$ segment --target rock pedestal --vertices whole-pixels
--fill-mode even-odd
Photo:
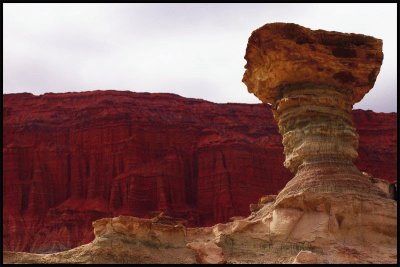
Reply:
[[[285,159],[284,166],[296,175],[280,192],[266,218],[271,217],[269,225],[271,237],[280,241],[324,243],[328,244],[353,243],[365,248],[367,244],[378,244],[392,249],[396,241],[396,202],[388,198],[386,193],[373,183],[369,177],[361,173],[353,162],[358,156],[358,136],[352,122],[351,111],[354,104],[362,99],[365,94],[373,87],[383,59],[382,41],[369,36],[325,31],[321,30],[314,31],[295,24],[272,23],[255,30],[249,39],[245,58],[247,62],[243,82],[248,86],[248,91],[254,94],[265,103],[272,105],[273,114],[283,138]]]
[[[283,199],[303,192],[348,193],[384,197],[385,193],[371,183],[357,168],[352,162],[357,158],[358,136],[352,122],[351,112],[353,104],[359,101],[373,87],[383,59],[382,48],[382,41],[365,35],[322,31],[313,31],[295,24],[272,23],[255,30],[250,37],[245,57],[247,61],[246,70],[243,81],[251,92],[264,102],[272,105],[273,114],[283,138],[285,160],[284,164],[295,176],[278,195],[276,205]]]
[[[299,85],[282,87],[282,96],[276,100],[273,112],[283,138],[285,159],[284,166],[297,175],[289,182],[278,197],[277,205],[284,194],[285,197],[307,191],[316,192],[328,192],[364,194],[384,197],[385,193],[371,183],[369,179],[359,171],[353,162],[357,158],[358,136],[352,123],[351,112],[352,107],[351,96],[348,91],[325,85]]]

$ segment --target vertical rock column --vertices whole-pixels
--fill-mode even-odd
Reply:
[[[320,30],[314,31],[295,24],[275,23],[267,24],[253,32],[249,39],[245,58],[247,62],[243,81],[251,92],[264,102],[272,105],[274,117],[278,124],[279,130],[283,137],[285,160],[284,164],[295,176],[278,195],[276,205],[284,199],[306,192],[341,193],[350,193],[361,195],[386,197],[383,191],[374,186],[357,168],[352,162],[357,158],[358,136],[352,123],[351,112],[353,104],[359,101],[373,87],[383,59],[382,41],[365,35],[330,32]]]

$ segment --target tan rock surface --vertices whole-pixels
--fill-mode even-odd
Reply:
[[[252,33],[246,52],[247,65],[243,80],[249,91],[254,93],[262,102],[272,104],[273,114],[283,138],[285,160],[284,165],[296,175],[278,195],[271,209],[270,234],[274,239],[299,243],[309,242],[321,245],[346,243],[360,246],[363,252],[372,244],[394,249],[397,241],[397,203],[390,198],[390,188],[378,180],[365,175],[359,171],[353,162],[357,158],[358,136],[352,122],[351,113],[353,104],[359,101],[373,87],[383,59],[382,48],[382,41],[369,36],[321,31],[313,31],[295,24],[275,23],[265,25]]]
[[[293,262],[293,263],[298,264],[318,264],[318,256],[314,253],[310,251],[300,251]]]
[[[391,209],[385,208],[386,202],[372,201],[347,194],[332,194],[331,199],[325,195],[317,194],[313,197],[300,196],[303,200],[295,200],[306,210],[291,208],[274,208],[273,202],[266,203],[261,209],[248,217],[224,224],[218,224],[212,227],[186,228],[178,225],[160,224],[151,220],[125,216],[98,220],[93,223],[96,238],[90,243],[67,251],[50,254],[37,254],[3,251],[4,263],[295,263],[310,263],[316,261],[320,263],[397,263],[396,218],[396,204],[393,200]],[[354,210],[359,210],[359,216],[354,218]]]
[[[265,25],[253,32],[249,40],[245,58],[247,59],[246,70],[243,80],[249,90],[265,103],[271,103],[274,116],[283,137],[285,160],[284,165],[296,175],[277,196],[277,203],[290,196],[294,196],[303,192],[345,192],[386,197],[385,193],[377,187],[372,185],[353,163],[358,156],[358,135],[353,124],[351,115],[352,105],[360,100],[373,86],[382,62],[382,41],[369,36],[322,31],[314,31],[295,24],[273,23]],[[338,79],[339,73],[344,73],[353,79]]]
[[[281,87],[291,84],[311,83],[316,84],[327,84],[344,89],[352,94],[351,102],[356,104],[372,88],[380,69],[383,58],[382,47],[382,40],[360,34],[347,33],[319,30],[314,31],[293,23],[269,23],[254,31],[249,39],[245,58],[247,62],[243,81],[248,87],[249,92],[253,93],[265,103],[273,103],[279,94]]]
[[[195,251],[197,255],[197,259],[198,263],[205,264],[222,264],[226,263],[226,261],[223,254],[222,248],[218,247],[214,242],[210,241],[208,242],[192,242],[187,244],[187,247]]]

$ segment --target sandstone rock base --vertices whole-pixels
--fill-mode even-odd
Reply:
[[[397,202],[388,198],[344,193],[301,192],[276,201],[276,196],[267,196],[260,198],[259,209],[246,218],[233,218],[233,222],[200,228],[186,228],[178,223],[174,224],[173,220],[155,220],[124,216],[98,220],[93,223],[95,238],[91,243],[67,251],[50,254],[35,254],[19,252],[3,252],[4,263],[397,263]]]

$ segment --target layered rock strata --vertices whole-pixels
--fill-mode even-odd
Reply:
[[[287,185],[281,195],[295,194],[304,190],[316,192],[353,192],[359,194],[369,194],[382,195],[384,194],[371,185],[352,163],[357,158],[358,136],[352,123],[351,112],[353,104],[361,100],[374,84],[383,59],[382,41],[369,36],[310,30],[294,24],[275,23],[267,25],[253,32],[246,51],[247,67],[243,80],[250,91],[264,102],[272,104],[273,114],[283,138],[285,161],[284,165],[292,172],[296,174],[295,178]]]
[[[379,180],[359,172],[352,162],[356,155],[357,137],[348,116],[350,103],[359,97],[349,100],[350,95],[335,86],[311,83],[305,86],[293,84],[294,90],[288,89],[292,85],[286,85],[275,95],[277,103],[273,103],[274,114],[284,138],[286,166],[296,173],[295,178],[277,195],[268,195],[261,198],[257,204],[251,206],[252,212],[247,218],[233,217],[231,222],[210,227],[194,228],[187,228],[181,225],[181,221],[160,214],[152,219],[141,219],[123,216],[98,220],[93,223],[96,238],[90,243],[68,251],[45,255],[25,253],[3,252],[5,262],[14,263],[202,263],[397,263],[396,202],[388,198]],[[252,43],[253,35],[270,36],[270,39],[256,39],[260,44],[271,40],[280,41],[280,34],[299,40],[294,29],[301,33],[313,34],[311,30],[292,24],[268,24],[253,33],[248,45],[257,48],[257,44]],[[342,34],[318,31],[322,36],[322,40],[347,40]],[[370,39],[350,34],[349,44],[354,36],[358,44],[363,44],[362,40]],[[333,100],[333,95],[343,100],[343,107]],[[284,35],[286,27],[293,30]],[[292,137],[289,133],[291,129],[295,131]],[[306,99],[295,104],[306,95]],[[301,43],[308,39],[300,38]],[[348,186],[353,188],[345,188],[346,180]],[[306,108],[300,109],[303,103]],[[331,102],[337,103],[329,106]],[[296,51],[296,45],[292,50]]]
[[[93,240],[92,221],[102,218],[123,215],[139,216],[149,218],[160,212],[187,220],[186,226],[206,226],[228,221],[231,216],[248,216],[249,204],[256,202],[260,195],[275,194],[291,179],[291,173],[281,165],[284,160],[282,141],[269,106],[258,104],[216,104],[202,100],[185,98],[170,94],[156,94],[115,91],[95,91],[76,93],[52,94],[37,96],[29,94],[3,94],[3,245],[6,250],[46,253],[69,249]],[[371,111],[356,110],[351,113],[360,136],[359,155],[356,164],[360,169],[372,175],[391,181],[396,179],[397,143],[396,113],[375,113]]]
[[[171,94],[153,94],[111,90],[73,93],[35,95],[27,94],[12,94],[3,96],[3,185],[3,247],[8,250],[46,253],[64,250],[89,242],[94,238],[91,222],[100,218],[127,215],[149,218],[160,212],[187,220],[186,226],[207,226],[226,221],[232,216],[249,214],[248,205],[256,201],[260,195],[276,193],[289,180],[290,172],[283,168],[276,168],[283,160],[281,140],[276,127],[272,122],[272,113],[261,105],[235,104],[217,104],[198,99],[190,99]],[[390,155],[380,154],[381,158],[390,158]],[[366,143],[366,150],[375,150]],[[370,128],[363,122],[359,124]]]
[[[357,158],[358,136],[352,123],[351,112],[353,104],[359,101],[373,87],[383,59],[382,41],[369,36],[334,32],[314,31],[295,24],[275,23],[266,25],[254,31],[250,37],[246,53],[247,65],[243,80],[249,90],[264,102],[272,105],[273,114],[283,138],[285,165],[295,176],[276,197],[272,213],[271,230],[285,239],[290,235],[298,242],[303,242],[315,236],[322,242],[352,242],[363,245],[376,244],[392,247],[396,243],[397,227],[396,219],[397,205],[395,201],[388,198],[388,194],[372,183],[370,179],[359,171],[353,162]],[[297,227],[302,238],[295,239]],[[313,231],[303,230],[300,225],[305,229],[315,227]]]
[[[279,131],[283,137],[285,159],[284,166],[297,175],[282,190],[278,199],[282,196],[295,195],[300,192],[345,192],[381,196],[386,196],[379,188],[372,186],[370,182],[358,169],[353,162],[357,157],[358,141],[358,135],[352,123],[351,112],[352,105],[351,100],[351,95],[342,90],[328,86],[316,85],[293,85],[282,88],[282,98],[276,100],[273,113],[278,123]]]

